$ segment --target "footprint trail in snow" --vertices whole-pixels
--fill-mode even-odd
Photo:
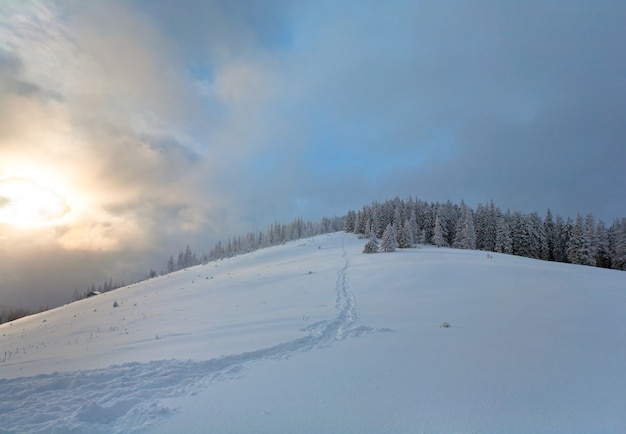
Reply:
[[[287,358],[294,353],[307,351],[328,345],[335,341],[387,329],[375,329],[364,326],[354,327],[358,317],[354,297],[349,290],[348,270],[351,263],[342,240],[342,252],[343,266],[338,270],[335,289],[337,316],[331,320],[318,322],[302,329],[306,336],[262,349],[200,361],[163,360],[146,363],[128,363],[100,369],[48,374],[4,380],[0,380],[0,433],[3,429],[9,432],[91,432],[124,433],[141,431],[151,426],[174,410],[161,404],[160,400],[195,394],[212,383],[239,377],[247,364],[266,360]]]

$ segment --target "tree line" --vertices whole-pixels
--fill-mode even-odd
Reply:
[[[20,318],[32,315],[38,312],[43,312],[49,309],[49,307],[45,307],[41,306],[37,312],[32,311],[28,309],[22,308],[14,308],[8,307],[3,309],[0,313],[0,324],[7,322],[11,322]]]
[[[198,254],[192,251],[188,244],[184,250],[180,250],[174,261],[174,255],[170,255],[166,263],[166,267],[159,272],[153,268],[146,274],[145,279],[149,279],[193,266],[231,257],[268,247],[282,244],[289,241],[342,230],[344,223],[345,216],[337,217],[323,217],[317,222],[308,221],[298,218],[289,223],[276,222],[264,230],[251,231],[245,235],[232,237],[224,242],[219,241],[209,249],[207,253]],[[95,291],[102,293],[125,286],[125,283],[114,283],[112,277],[103,284],[98,286],[94,284],[88,286],[84,292],[75,289],[73,296],[74,301],[82,299]]]
[[[165,268],[158,272],[151,268],[145,279],[162,275],[193,266],[242,254],[306,237],[343,230],[369,239],[363,250],[370,253],[413,247],[417,244],[431,244],[436,246],[489,251],[552,261],[626,270],[626,218],[616,219],[608,226],[601,220],[597,221],[591,213],[583,216],[579,213],[574,219],[552,214],[549,208],[543,217],[536,212],[526,213],[508,210],[504,212],[491,201],[487,204],[479,204],[475,211],[463,201],[459,204],[448,202],[428,202],[412,198],[404,199],[396,198],[382,202],[374,201],[357,211],[349,210],[346,215],[339,217],[324,217],[316,222],[306,221],[299,217],[288,223],[276,222],[264,230],[251,231],[244,235],[232,237],[223,242],[219,241],[205,253],[195,254],[188,245],[175,256],[170,255]],[[90,285],[84,293],[74,292],[74,299],[82,298],[94,290],[104,292],[124,286],[109,280],[100,286]]]
[[[170,255],[166,266],[166,271],[161,271],[161,275],[197,265],[255,251],[264,248],[279,245],[289,241],[342,230],[344,226],[345,216],[339,217],[334,217],[322,217],[318,222],[306,221],[299,217],[288,223],[275,222],[265,230],[251,231],[244,235],[232,237],[224,242],[219,241],[205,253],[198,255],[192,251],[188,245],[178,253],[176,262],[173,255]],[[154,277],[159,273],[152,269],[149,276]]]
[[[430,244],[465,249],[473,249],[504,253],[544,260],[626,270],[626,218],[615,219],[609,227],[601,220],[597,221],[591,213],[583,217],[579,212],[574,219],[553,214],[549,209],[542,218],[536,211],[527,214],[519,211],[503,211],[491,201],[487,204],[479,204],[475,210],[462,201],[455,205],[451,201],[430,203],[409,197],[405,200],[397,198],[380,203],[375,201],[358,211],[350,210],[346,215],[343,229],[369,239],[364,252],[390,251],[397,247],[402,248],[412,247],[416,244]]]
[[[73,295],[73,301],[80,300],[87,297],[91,294],[96,293],[102,293],[107,292],[126,286],[125,282],[116,282],[114,283],[111,277],[102,284],[98,286],[94,284],[88,286],[84,292],[80,292],[76,289]]]

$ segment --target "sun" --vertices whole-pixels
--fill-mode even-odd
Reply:
[[[68,214],[71,210],[64,197],[53,190],[43,187],[31,178],[19,178],[15,177],[0,180],[0,223],[23,226],[54,223]]]

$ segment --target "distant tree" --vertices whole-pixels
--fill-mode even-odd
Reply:
[[[422,244],[429,243],[434,244],[433,240],[433,230],[434,232],[436,214],[437,214],[434,204],[428,204],[424,202],[418,202],[416,206],[416,213],[418,224],[418,226],[421,230],[420,236]]]
[[[351,210],[350,209],[347,213],[346,218],[344,222],[344,228],[343,228],[345,232],[354,232],[356,219],[356,215],[355,211]]]
[[[427,242],[427,234],[426,229],[423,229],[420,234],[418,243],[419,242],[421,244],[426,244]]]
[[[398,232],[406,219],[404,209],[404,205],[399,198],[395,198],[393,202],[394,202],[394,211],[392,223],[396,228]]]
[[[513,251],[512,246],[512,239],[510,227],[507,220],[506,216],[499,216],[496,223],[496,227],[495,246],[494,251],[499,253],[512,254]]]
[[[420,238],[422,232],[419,228],[417,221],[416,210],[413,208],[410,213],[408,221],[408,226],[407,230],[412,240],[412,245],[418,242]]]
[[[547,242],[543,222],[541,218],[537,212],[533,212],[528,215],[529,224],[531,232],[531,236],[534,253],[532,257],[539,259],[548,260],[548,253]]]
[[[171,273],[175,271],[175,267],[173,257],[171,254],[170,256],[167,263],[167,273]]]
[[[365,224],[365,227],[364,234],[369,234],[371,235],[373,231],[372,228],[371,220],[368,218]]]
[[[551,211],[548,208],[544,220],[544,231],[546,238],[547,257],[546,259],[551,261],[555,261],[555,246],[557,243],[557,235],[553,218]]]
[[[598,267],[607,268],[611,268],[610,248],[608,232],[605,223],[601,220],[597,222],[596,233],[595,265]]]
[[[383,230],[390,224],[394,224],[394,218],[397,200],[393,198],[393,200],[383,202],[380,206],[380,211],[381,223]]]
[[[77,301],[83,299],[84,297],[84,295],[79,293],[78,289],[75,289],[75,290],[73,294],[73,301]]]
[[[445,246],[449,246],[453,244],[455,236],[455,232],[456,224],[460,214],[460,208],[458,205],[454,205],[449,199],[446,203],[437,205],[437,218],[439,218],[439,223],[445,239]]]
[[[193,262],[193,255],[189,246],[190,245],[187,245],[183,256],[183,267],[186,268],[195,265]]]
[[[409,242],[409,235],[408,220],[407,220],[397,228],[396,233],[396,240],[398,248],[410,248],[412,243]]]
[[[587,239],[589,248],[589,264],[587,264],[595,267],[596,253],[598,242],[595,219],[591,213],[586,215],[584,223],[584,228],[585,238]]]
[[[387,227],[383,233],[381,242],[380,249],[385,252],[393,252],[397,247],[397,237],[395,228],[390,222]]]
[[[416,243],[415,238],[415,232],[413,226],[415,226],[415,224],[411,222],[411,220],[410,219],[406,219],[403,226],[403,231],[405,234],[405,247],[401,246],[401,247],[406,248],[412,247]]]
[[[369,222],[371,230],[371,210],[369,206],[364,206],[362,210],[357,213],[358,218],[355,224],[355,234],[361,234],[367,237],[369,236],[369,231],[366,227],[366,224]]]
[[[517,211],[513,213],[513,223],[511,232],[513,245],[513,254],[533,258],[542,259],[547,256],[547,247],[545,235],[543,228],[543,223],[537,213],[533,213],[525,215]]]
[[[112,279],[112,277],[110,277],[108,281],[105,281],[102,287],[102,292],[108,292],[114,289],[115,289]]]
[[[583,220],[580,214],[578,213],[574,224],[572,228],[571,234],[567,251],[567,255],[569,263],[584,265],[591,265],[591,258],[589,244],[589,240],[587,239]]]
[[[448,245],[446,239],[445,224],[438,212],[435,220],[435,224],[433,233],[432,242],[435,246],[440,247]]]
[[[474,217],[471,208],[462,202],[461,209],[461,216],[458,218],[455,231],[455,238],[453,244],[454,248],[469,249],[476,249],[476,232],[474,224]]]
[[[561,216],[557,215],[555,223],[556,238],[555,251],[555,260],[559,262],[569,262],[568,253],[572,229],[572,222],[570,218],[564,220]]]
[[[371,212],[372,216],[371,217],[371,229],[374,233],[377,238],[381,237],[384,230],[382,212],[379,205],[373,202]]]
[[[626,270],[626,218],[622,218],[621,220],[615,220],[609,229],[609,233],[611,256],[611,268],[621,270]]]
[[[353,231],[352,232],[356,234],[359,234],[359,228],[361,225],[361,221],[359,221],[363,218],[361,212],[357,212],[359,213],[355,213],[355,218]]]
[[[367,243],[365,244],[363,252],[366,253],[374,253],[378,252],[379,248],[379,245],[377,240],[374,234],[370,233],[369,239]]]
[[[494,251],[495,249],[498,217],[502,214],[499,208],[497,208],[492,199],[488,206],[479,206],[475,214],[476,244],[476,248],[480,250]]]
[[[513,245],[513,254],[518,256],[533,257],[535,256],[535,248],[532,242],[530,223],[527,217],[519,211],[513,212],[513,223],[511,232]]]

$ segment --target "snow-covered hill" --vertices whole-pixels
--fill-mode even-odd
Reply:
[[[191,432],[382,432],[625,432],[626,410],[626,273],[496,254],[429,247],[370,255],[361,253],[364,243],[351,234],[337,233],[298,241],[170,274],[0,326],[0,432],[148,432],[152,433]],[[439,327],[445,320],[451,327]]]

